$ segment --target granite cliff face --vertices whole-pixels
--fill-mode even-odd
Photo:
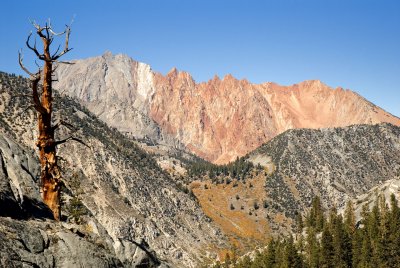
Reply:
[[[60,65],[57,69],[57,75],[60,81],[56,85],[60,92],[81,101],[93,113],[99,118],[110,126],[116,128],[121,132],[141,140],[156,141],[161,144],[165,143],[179,145],[173,138],[162,131],[159,127],[149,116],[149,105],[155,90],[154,85],[154,74],[149,65],[135,61],[124,55],[117,55],[113,56],[109,51],[102,56],[85,60],[78,60],[72,65]]]
[[[136,62],[127,56],[107,53],[99,57],[76,61],[74,65],[60,66],[58,70],[59,83],[55,86],[62,92],[78,99],[91,111],[102,119],[105,123],[139,139],[146,138],[159,143],[176,145],[181,143],[193,153],[215,163],[226,163],[249,152],[279,134],[289,129],[300,128],[342,127],[354,124],[372,124],[384,122],[400,125],[400,119],[382,110],[355,93],[341,88],[333,89],[318,81],[312,80],[289,86],[281,86],[273,83],[253,84],[245,80],[237,80],[229,74],[222,79],[215,77],[208,82],[196,83],[188,73],[174,69],[164,76],[151,70],[148,65]]]

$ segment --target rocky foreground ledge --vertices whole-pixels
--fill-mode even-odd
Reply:
[[[99,226],[94,221],[90,221],[84,226],[63,222],[57,222],[52,219],[52,214],[45,205],[41,202],[38,185],[35,178],[37,171],[37,161],[32,153],[25,151],[10,138],[0,133],[0,267],[126,267],[146,267],[167,266],[137,247],[137,251],[142,254],[134,254],[136,259],[129,262],[122,260],[112,246],[110,239],[104,230],[98,230]],[[93,232],[92,228],[96,228],[96,232]]]

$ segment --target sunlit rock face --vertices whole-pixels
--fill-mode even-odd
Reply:
[[[74,65],[61,65],[57,70],[59,82],[55,86],[62,92],[70,96],[78,98],[91,111],[109,125],[131,136],[141,139],[149,139],[158,143],[175,145],[179,142],[192,152],[199,156],[216,163],[226,163],[253,150],[263,143],[288,129],[304,128],[340,127],[355,124],[371,124],[385,122],[400,126],[400,119],[384,111],[350,90],[334,89],[317,80],[312,80],[289,86],[281,86],[274,83],[253,84],[246,80],[238,80],[229,74],[221,79],[217,76],[207,82],[196,83],[190,74],[173,69],[165,76],[151,70],[149,65],[137,62],[125,55],[113,55],[108,52],[99,57],[75,61]]]

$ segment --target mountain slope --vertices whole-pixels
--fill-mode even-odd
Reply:
[[[266,180],[266,188],[269,194],[282,210],[300,208],[309,205],[314,195],[320,195],[326,207],[330,204],[341,205],[347,197],[355,196],[367,191],[374,186],[386,180],[400,177],[400,128],[389,124],[381,124],[379,125],[357,125],[344,128],[313,130],[306,129],[296,130],[290,130],[270,141],[250,154],[250,159],[260,156],[270,156],[276,171]],[[287,211],[293,216],[293,212]]]
[[[352,199],[353,207],[355,211],[355,215],[357,220],[362,217],[362,211],[364,206],[368,207],[371,212],[374,205],[379,204],[379,198],[384,198],[386,204],[390,207],[391,194],[393,194],[398,201],[400,198],[400,180],[398,175],[396,179],[388,180],[372,188],[367,192],[363,194],[357,196],[356,198]],[[339,212],[344,213],[345,209],[345,205],[339,208]]]
[[[128,267],[138,264],[146,258],[162,260],[163,263],[179,267],[192,267],[208,257],[216,257],[217,250],[227,247],[226,240],[219,230],[202,212],[200,207],[191,195],[159,167],[153,157],[142,150],[132,141],[114,129],[109,128],[86,109],[69,98],[55,95],[55,121],[63,120],[72,124],[79,130],[75,135],[84,141],[88,146],[72,142],[60,146],[59,151],[66,188],[64,197],[67,201],[75,197],[81,201],[85,209],[82,217],[90,233],[98,233],[102,236],[108,238],[107,243],[121,262]],[[35,112],[29,108],[31,102],[24,95],[28,93],[27,80],[22,78],[0,73],[0,97],[1,101],[0,112],[0,133],[10,137],[27,150],[34,152],[36,136]],[[68,136],[70,131],[65,127],[56,138],[61,139]],[[72,215],[65,209],[62,214],[67,217]]]
[[[266,141],[289,129],[304,128],[340,127],[356,124],[372,124],[384,122],[400,125],[400,119],[382,110],[355,93],[348,90],[330,88],[319,81],[307,81],[290,86],[280,86],[273,83],[253,84],[245,80],[237,80],[229,74],[222,79],[215,77],[207,82],[197,84],[188,73],[174,69],[164,76],[151,70],[147,64],[139,63],[124,55],[114,55],[107,53],[102,56],[83,60],[77,60],[74,65],[62,66],[57,69],[59,82],[57,86],[61,92],[78,99],[93,112],[109,125],[117,128],[123,132],[138,138],[146,138],[166,144],[177,145],[177,140],[195,154],[215,163],[226,163],[255,149]]]
[[[400,128],[387,123],[374,125],[358,125],[342,128],[289,130],[277,136],[247,155],[246,160],[261,166],[250,171],[246,179],[225,178],[221,175],[212,181],[207,180],[192,182],[193,191],[198,199],[205,213],[221,226],[222,230],[245,245],[250,241],[262,243],[270,236],[279,233],[284,233],[294,227],[295,218],[298,213],[304,214],[310,206],[312,199],[316,196],[320,196],[324,207],[329,208],[333,206],[342,207],[346,201],[366,193],[373,187],[377,187],[387,180],[400,179]]]

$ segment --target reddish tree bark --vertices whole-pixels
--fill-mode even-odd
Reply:
[[[30,75],[32,94],[33,106],[36,110],[38,115],[38,138],[36,144],[39,151],[39,157],[41,168],[40,180],[41,184],[41,192],[44,203],[50,208],[56,220],[60,220],[61,215],[60,198],[60,193],[62,182],[61,172],[57,162],[57,152],[56,147],[71,138],[60,141],[55,141],[54,132],[60,124],[52,125],[52,114],[53,94],[52,90],[53,74],[53,62],[64,63],[57,60],[62,56],[71,50],[68,46],[70,29],[68,25],[63,33],[55,33],[52,28],[49,22],[43,27],[33,22],[37,34],[40,38],[43,44],[43,54],[36,49],[36,40],[33,47],[30,43],[31,32],[26,42],[27,47],[35,53],[38,59],[44,61],[43,70],[39,69],[38,73],[32,73],[23,65],[21,52],[19,55],[19,62],[22,69]],[[65,35],[65,43],[64,50],[59,52],[60,46],[53,55],[50,51],[50,46],[53,41],[54,37]]]

